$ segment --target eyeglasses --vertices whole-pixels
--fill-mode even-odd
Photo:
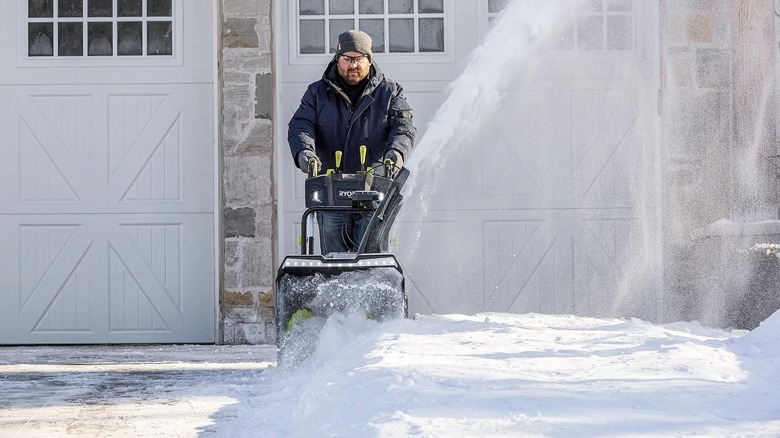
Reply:
[[[367,55],[362,55],[351,57],[353,56],[344,55],[340,55],[339,57],[340,61],[344,62],[346,64],[350,65],[353,63],[357,63],[357,64],[361,63],[364,59],[367,59]]]

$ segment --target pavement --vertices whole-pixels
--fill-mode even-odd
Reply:
[[[76,436],[103,437],[185,436],[218,435],[220,422],[229,421],[245,408],[235,407],[252,397],[246,389],[262,380],[262,374],[270,367],[275,366],[276,349],[269,345],[103,345],[99,346],[58,346],[0,347],[0,437],[45,437]]]

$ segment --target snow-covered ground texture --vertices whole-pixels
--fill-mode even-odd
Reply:
[[[226,436],[383,437],[546,436],[550,437],[657,436],[695,436],[780,437],[780,312],[749,333],[712,330],[695,323],[678,323],[661,326],[638,320],[606,319],[534,314],[519,315],[492,313],[475,315],[419,316],[415,319],[379,323],[360,317],[331,317],[326,324],[313,356],[295,368],[282,366],[267,370],[239,403],[224,407],[211,418],[216,422],[207,429]]]

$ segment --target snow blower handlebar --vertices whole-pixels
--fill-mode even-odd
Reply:
[[[367,172],[373,174],[379,174],[376,169],[381,169],[383,177],[393,179],[398,171],[401,169],[401,165],[391,158],[387,157],[381,162],[375,162],[366,168],[367,149],[366,145],[359,146],[360,172]],[[307,172],[308,178],[319,177],[320,167],[320,161],[313,157],[309,159]],[[326,174],[336,173],[341,175],[342,171],[341,165],[343,156],[343,151],[335,151],[335,169],[327,169]]]

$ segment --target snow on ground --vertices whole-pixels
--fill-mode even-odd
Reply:
[[[269,346],[54,346],[0,348],[0,436],[36,437],[81,436],[138,437],[142,436],[309,437],[482,437],[521,436],[570,437],[687,436],[780,437],[780,312],[749,333],[712,330],[695,323],[678,323],[661,326],[639,320],[601,319],[562,315],[492,314],[427,316],[381,323],[360,317],[331,316],[325,325],[313,356],[296,368],[273,365],[274,350]]]
[[[360,317],[328,320],[314,356],[295,369],[281,367],[267,370],[252,387],[243,387],[242,401],[224,407],[213,415],[214,424],[206,429],[224,436],[345,436],[349,437],[442,436],[666,436],[780,436],[780,313],[776,313],[758,328],[748,334],[707,329],[695,323],[679,323],[660,326],[638,320],[584,318],[572,316],[495,314],[432,316],[380,323]]]

